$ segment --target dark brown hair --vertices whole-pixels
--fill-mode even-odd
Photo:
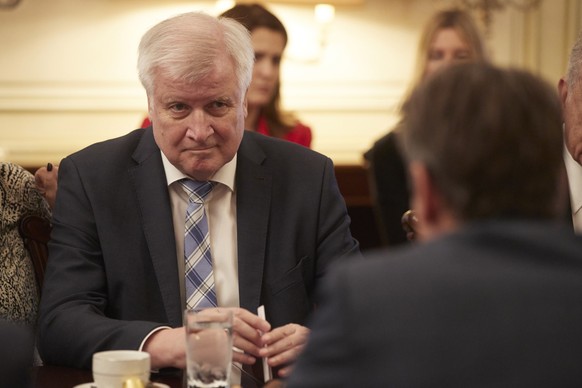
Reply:
[[[521,70],[503,69],[484,63],[451,65],[419,85],[405,105],[405,121],[403,132],[405,153],[410,160],[419,161],[426,166],[448,207],[461,220],[502,217],[551,218],[558,214],[557,204],[563,185],[562,132],[560,103],[554,88],[534,75]]]
[[[286,45],[288,39],[286,29],[280,20],[272,13],[260,4],[238,4],[222,13],[221,16],[233,19],[239,22],[251,32],[256,28],[263,27],[280,33],[283,35],[285,44]]]
[[[222,13],[221,16],[234,19],[247,28],[251,32],[257,28],[261,27],[269,29],[282,34],[286,46],[288,38],[287,32],[281,21],[272,13],[260,4],[237,4],[230,9]],[[273,135],[277,137],[282,137],[293,128],[297,121],[295,117],[291,114],[282,110],[280,99],[280,81],[278,81],[272,99],[263,107],[261,112],[265,118]]]

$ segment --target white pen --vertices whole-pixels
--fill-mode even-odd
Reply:
[[[272,371],[268,364],[268,359],[269,358],[265,357],[262,360],[264,382],[267,382],[273,378],[272,375]],[[265,310],[264,305],[262,305],[258,307],[257,312],[259,317],[263,319],[266,319]]]

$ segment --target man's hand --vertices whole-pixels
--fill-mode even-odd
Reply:
[[[261,333],[268,332],[271,328],[270,324],[265,320],[252,313],[247,310],[240,308],[227,308],[233,311],[233,346],[240,351],[233,351],[233,361],[251,365],[256,362],[256,358],[261,357],[259,352],[263,345],[261,338]]]
[[[186,368],[186,340],[184,327],[170,329],[162,329],[152,334],[147,340],[142,349],[150,354],[151,362],[151,369],[159,369],[169,367],[173,367],[182,369]]]
[[[263,335],[261,339],[263,346],[258,353],[262,357],[268,357],[268,364],[272,367],[277,367],[284,366],[279,371],[279,377],[285,377],[291,372],[292,364],[297,358],[303,349],[307,341],[310,332],[308,328],[302,326],[297,324],[289,324],[277,328]]]
[[[267,321],[244,309],[240,308],[225,308],[219,307],[218,310],[222,311],[229,310],[233,312],[233,345],[238,351],[233,351],[233,361],[245,364],[254,364],[259,356],[259,350],[263,346],[260,333],[269,331],[271,327]],[[151,354],[151,369],[158,369],[167,367],[186,368],[186,353],[185,334],[184,327],[174,329],[162,329],[152,334],[148,339],[144,345],[143,350]]]
[[[233,353],[233,361],[251,365],[255,363],[257,358],[268,357],[270,367],[284,367],[279,370],[279,377],[285,377],[291,372],[291,365],[300,354],[308,339],[309,329],[297,324],[288,324],[270,331],[271,327],[267,321],[242,308],[221,308],[220,311],[229,310],[233,311],[233,346],[237,349]],[[186,365],[185,345],[185,336],[184,327],[173,329],[163,329],[153,333],[144,345],[143,350],[150,353],[152,370],[168,367],[174,367],[184,369]]]

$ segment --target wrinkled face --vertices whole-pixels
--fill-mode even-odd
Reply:
[[[244,130],[244,120],[247,113],[245,97],[238,84],[231,59],[226,54],[217,59],[213,70],[208,76],[195,83],[177,82],[160,73],[156,74],[153,93],[148,98],[149,112],[153,126],[155,141],[169,161],[183,173],[198,180],[208,180],[219,169],[233,158],[241,142]]]
[[[251,37],[255,55],[255,62],[251,84],[247,95],[249,107],[255,108],[259,108],[266,105],[272,98],[274,94],[279,80],[280,68],[280,64],[285,46],[284,36],[280,33],[264,27],[260,27],[252,30]]]
[[[432,74],[437,70],[453,63],[468,61],[472,59],[471,51],[467,44],[461,39],[461,37],[455,29],[451,28],[446,28],[439,31],[431,43],[429,48],[428,59],[424,75],[427,76]]]
[[[567,83],[562,80],[559,85],[560,98],[562,103],[564,123],[565,123],[565,134],[564,132],[566,146],[570,154],[578,163],[582,165],[582,83],[575,84],[573,88],[568,87]]]

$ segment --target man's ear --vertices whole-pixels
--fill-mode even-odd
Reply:
[[[409,169],[412,187],[412,194],[411,207],[414,211],[418,220],[418,237],[424,239],[432,237],[438,229],[441,221],[442,211],[442,202],[440,194],[428,169],[422,162],[410,162]]]
[[[430,175],[425,165],[419,162],[411,162],[409,166],[409,170],[411,181],[412,193],[411,206],[414,210],[418,218],[424,223],[430,218],[429,214],[433,211],[429,209],[432,207],[430,199],[429,200],[431,190]]]
[[[558,85],[558,89],[559,97],[561,102],[562,108],[564,108],[568,95],[568,85],[564,78],[563,77],[559,79]]]
[[[243,103],[244,117],[247,118],[248,114],[248,89],[247,87],[243,101]]]
[[[151,99],[149,94],[147,94],[147,100],[148,112],[148,116],[150,117],[150,121],[151,120],[153,108],[153,101]]]

